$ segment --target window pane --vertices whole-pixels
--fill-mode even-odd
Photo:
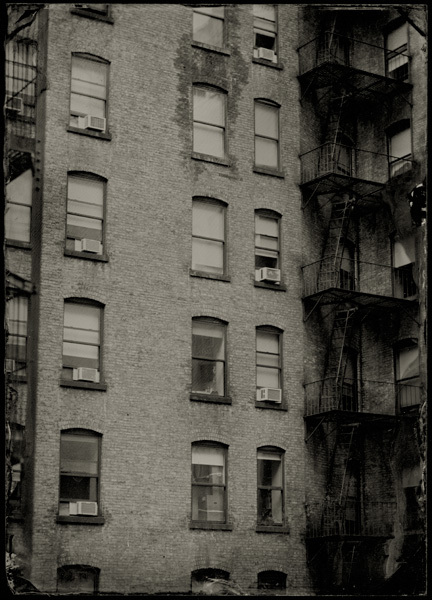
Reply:
[[[393,249],[394,251],[394,267],[398,268],[408,264],[415,263],[415,239],[413,235],[399,241],[395,241]]]
[[[257,331],[257,352],[265,352],[279,355],[279,335],[262,331]]]
[[[104,86],[106,86],[106,81],[107,65],[96,61],[77,57],[72,57],[72,79],[76,79],[84,81],[90,82]]]
[[[95,346],[70,342],[63,342],[63,361],[65,365],[77,367],[82,366],[88,366],[93,368],[97,368],[99,355],[99,346]]]
[[[193,235],[198,235],[203,237],[207,237],[215,239],[224,240],[224,207],[222,206],[206,202],[200,202],[194,201],[193,206],[193,226],[192,224]]]
[[[281,456],[274,453],[260,451],[258,454],[258,485],[265,486],[282,487],[282,463]]]
[[[258,489],[258,519],[261,524],[267,525],[271,525],[275,524],[278,525],[282,524],[282,494],[281,490],[272,490]]]
[[[80,342],[84,344],[99,344],[99,331],[86,330],[82,329],[70,328],[64,327],[64,339],[68,341],[76,341]]]
[[[272,256],[268,251],[265,255],[261,250],[260,253],[256,253],[255,258],[255,265],[256,269],[267,267],[270,268],[278,268],[278,255],[274,252]]]
[[[193,392],[217,395],[224,396],[224,362],[203,361],[198,359],[193,359],[192,364],[192,390]]]
[[[61,439],[61,472],[85,472],[91,474],[97,474],[98,450],[98,438],[87,435],[73,434],[62,434]]]
[[[89,570],[87,570],[70,568],[66,569],[59,569],[57,591],[61,593],[92,593],[96,591],[95,583],[96,579],[96,574]]]
[[[223,22],[224,21],[194,12],[193,17],[193,39],[196,41],[220,47],[223,47]]]
[[[257,166],[261,166],[273,168],[278,168],[278,145],[277,141],[261,138],[255,137],[255,163]]]
[[[192,355],[196,358],[202,358],[224,360],[224,327],[220,324],[194,320],[192,326],[193,333],[192,342]]]
[[[205,465],[220,466],[224,466],[225,456],[225,450],[221,448],[207,446],[193,445],[192,448],[192,464]]]
[[[275,6],[268,4],[253,4],[253,16],[271,21],[275,21],[276,16],[275,13]]]
[[[217,522],[225,522],[225,513],[224,500],[225,492],[224,487],[198,486],[192,486],[192,520],[198,521]]]
[[[96,117],[105,118],[105,109],[106,105],[105,100],[100,100],[96,98],[92,98],[87,96],[79,95],[72,93],[71,96],[71,112],[76,113],[83,115],[91,115]]]
[[[255,134],[278,139],[278,108],[255,102]]]
[[[78,80],[72,80],[72,92],[79,95],[89,96],[100,99],[105,100],[106,92],[106,87],[90,82]]]
[[[407,27],[405,23],[404,25],[389,33],[387,37],[387,50],[396,50],[407,43],[408,39],[407,38]]]
[[[277,369],[267,367],[263,367],[257,366],[257,387],[264,387],[275,388],[280,389],[279,374],[279,370]]]
[[[272,354],[268,354],[257,352],[257,364],[261,366],[267,366],[277,368],[279,368],[279,356],[277,355]]]
[[[225,124],[225,116],[224,111],[225,99],[223,94],[211,90],[198,87],[194,87],[194,101],[193,114],[194,120],[202,121],[202,122],[223,127]]]
[[[89,217],[95,217],[101,220],[103,213],[102,206],[98,206],[96,205],[83,202],[79,202],[70,200],[68,202],[68,212],[77,213],[81,215],[85,215]]]
[[[69,176],[68,181],[68,198],[71,200],[78,200],[81,202],[92,204],[102,207],[103,205],[103,200],[104,184],[103,182],[75,176]]]
[[[391,137],[390,142],[390,156],[399,158],[411,154],[411,130],[408,128],[398,133]]]
[[[32,193],[33,177],[31,169],[28,169],[17,177],[15,178],[6,185],[6,195],[8,202],[28,206],[32,206]]]
[[[60,476],[60,498],[74,500],[90,500],[90,477],[80,477]]]
[[[266,248],[270,250],[277,251],[278,249],[278,239],[271,237],[257,234],[255,237],[256,246],[261,248]],[[262,253],[264,255],[269,255],[274,256],[274,252],[269,253],[264,250]]]
[[[415,377],[419,375],[419,355],[418,346],[414,346],[412,347],[400,349],[398,353],[397,368],[397,379],[402,380],[411,377]]]
[[[277,238],[279,233],[279,229],[278,220],[274,218],[266,217],[260,215],[256,215],[255,222],[256,234],[260,234],[268,236]]]
[[[30,231],[31,211],[30,207],[8,202],[6,206],[5,217],[5,235],[7,239],[25,242],[30,242]]]
[[[194,123],[194,129],[193,148],[194,152],[205,154],[222,158],[225,156],[224,143],[224,130],[216,127],[206,125],[199,123]]]
[[[99,324],[100,308],[88,305],[76,303],[65,303],[64,322],[65,327],[74,327],[80,329],[86,329],[95,331],[99,331]]]
[[[219,242],[215,242],[198,238],[194,238],[192,248],[192,267],[193,269],[205,271],[213,273],[223,274],[224,270],[223,265],[223,244]]]

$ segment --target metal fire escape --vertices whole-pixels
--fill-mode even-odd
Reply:
[[[405,309],[407,300],[394,294],[393,271],[390,266],[358,262],[357,257],[356,220],[381,206],[381,193],[389,178],[389,155],[355,148],[350,138],[349,115],[375,106],[390,105],[392,95],[409,93],[411,86],[405,81],[364,67],[360,61],[365,52],[386,53],[384,49],[337,34],[333,23],[331,29],[299,48],[300,70],[299,78],[304,99],[311,99],[323,125],[324,143],[301,155],[301,185],[304,209],[309,205],[329,214],[320,260],[303,267],[305,321],[324,307],[330,329],[322,379],[305,384],[307,443],[311,443],[318,431],[328,440],[328,450],[325,499],[307,504],[308,520],[307,540],[311,567],[321,564],[321,579],[327,579],[327,590],[355,590],[361,569],[362,547],[391,536],[394,501],[365,501],[363,494],[364,437],[371,426],[392,428],[395,421],[394,409],[380,414],[368,407],[368,398],[382,394],[395,396],[394,385],[363,381],[357,372],[358,339],[363,321],[379,309]]]

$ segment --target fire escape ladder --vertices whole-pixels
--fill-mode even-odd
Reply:
[[[350,425],[341,429],[339,433],[339,447],[343,450],[345,457],[345,462],[343,471],[339,501],[344,514],[346,508],[349,478],[349,463],[352,458],[353,450],[353,444],[358,426],[359,425],[355,424],[354,425]]]
[[[338,235],[336,237],[336,246],[334,250],[334,270],[336,277],[335,283],[337,288],[340,283],[340,273],[342,265],[344,248],[350,224],[353,205],[348,201],[344,201],[342,208],[338,205],[332,207],[332,212],[335,213],[331,220],[340,220]]]

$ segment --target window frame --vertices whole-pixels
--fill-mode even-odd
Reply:
[[[32,240],[32,226],[33,204],[33,187],[34,179],[33,181],[34,173],[33,168],[30,163],[18,175],[5,184],[5,205],[6,211],[4,215],[4,227],[5,241],[6,245],[27,248],[31,248]],[[21,240],[7,236],[7,208],[12,205],[13,206],[25,207],[28,214],[28,240]],[[18,202],[9,200],[7,190],[8,185],[26,173],[30,170],[32,178],[30,196],[29,202]]]
[[[227,130],[228,96],[227,91],[222,88],[207,83],[195,82],[192,86],[192,157],[227,165],[228,144],[227,141]],[[208,122],[195,119],[195,90],[199,89],[215,93],[220,94],[223,104],[223,126],[210,124]],[[201,152],[195,149],[195,123],[222,130],[223,138],[223,156]]]
[[[394,378],[396,389],[396,410],[397,414],[401,414],[419,406],[420,402],[420,348],[417,338],[409,337],[398,340],[393,346],[394,366]],[[406,377],[400,377],[400,360],[401,350],[417,349],[417,370],[416,374]],[[410,400],[414,399],[415,402],[403,403],[403,395],[404,386],[408,387],[406,394]]]
[[[271,100],[263,98],[254,98],[254,171],[263,172],[270,174],[281,174],[281,115],[281,105]],[[264,106],[272,108],[276,110],[277,138],[257,134],[257,106]],[[269,140],[276,142],[277,156],[277,165],[275,166],[262,165],[257,162],[257,144],[259,140]]]
[[[229,280],[228,275],[228,266],[227,261],[228,257],[227,246],[227,214],[228,204],[222,201],[212,197],[200,196],[194,196],[192,199],[192,261],[193,259],[193,249],[194,239],[202,239],[222,243],[222,258],[223,264],[221,273],[215,273],[210,271],[206,271],[202,269],[195,269],[192,262],[190,271],[192,275],[197,275],[209,278]],[[193,218],[194,206],[200,203],[217,206],[223,209],[223,223],[224,235],[222,241],[217,239],[198,235],[194,235],[193,224]]]
[[[282,243],[281,236],[282,230],[281,223],[282,215],[279,213],[270,209],[265,209],[261,208],[259,209],[255,209],[254,214],[254,275],[255,273],[254,281],[255,285],[277,289],[281,288],[285,289],[282,284],[282,268],[281,251]],[[256,271],[263,267],[257,267],[257,256],[264,256],[264,254],[259,254],[256,250],[266,250],[265,248],[257,245],[257,235],[262,235],[257,233],[257,222],[259,218],[263,218],[275,220],[277,223],[277,227],[278,231],[276,256],[277,266],[275,267],[269,267],[280,270],[281,274],[281,282],[278,284],[271,282],[258,282],[256,279]]]
[[[201,529],[230,529],[228,514],[228,452],[229,446],[223,443],[210,440],[198,440],[191,443],[191,509],[190,528]],[[205,487],[210,487],[210,485],[205,483],[200,484],[193,481],[193,464],[199,464],[192,462],[193,458],[193,448],[212,448],[223,451],[224,471],[224,484],[211,484],[211,487],[223,488],[223,495],[224,517],[224,521],[208,521],[193,519],[194,488]]]
[[[418,297],[418,287],[414,279],[413,272],[416,267],[416,251],[415,236],[414,231],[407,236],[401,237],[397,236],[396,232],[394,232],[390,235],[391,253],[392,279],[392,292],[394,297],[410,299]],[[396,245],[398,244],[403,248],[407,247],[401,242],[409,240],[412,239],[413,246],[414,260],[401,266],[396,266]],[[399,286],[403,293],[399,294],[398,286]],[[405,252],[406,255],[409,259],[408,252]]]
[[[226,404],[231,404],[231,398],[228,394],[228,354],[227,350],[228,324],[227,322],[217,318],[206,316],[194,316],[192,319],[191,334],[192,332],[191,349],[191,389],[190,400]],[[211,359],[202,359],[193,355],[193,347],[194,323],[206,323],[219,326],[223,334],[224,352],[224,356],[223,360],[219,359],[215,360]],[[213,362],[221,362],[223,365],[224,386],[223,395],[202,392],[202,391],[193,391],[194,384],[193,377],[193,361],[195,360]]]
[[[102,139],[111,140],[111,135],[109,132],[109,101],[110,79],[110,70],[111,62],[104,58],[92,54],[80,52],[72,52],[71,55],[70,80],[69,101],[69,118],[67,130],[68,131]],[[76,124],[71,124],[71,118],[74,117],[84,116],[89,113],[83,113],[72,111],[71,103],[72,101],[72,94],[77,92],[73,92],[73,69],[74,59],[80,59],[105,65],[106,82],[105,87],[105,108],[104,112],[105,126],[105,130],[101,131],[81,128]],[[87,94],[76,94],[86,98],[92,98],[94,97]],[[82,16],[89,16],[87,14]]]
[[[259,28],[256,24],[256,19],[264,19],[261,17],[256,17],[253,10],[253,4],[252,7],[253,29],[253,60],[262,64],[269,66],[277,66],[279,62],[279,34],[278,11],[278,5],[274,4],[264,4],[264,6],[272,6],[274,9],[275,17],[274,21],[269,21],[274,24],[274,39],[275,37],[274,48],[275,60],[273,61],[266,60],[258,57],[258,49],[262,47],[256,44],[256,39],[257,29],[261,32],[266,31],[266,30]]]
[[[28,354],[29,350],[28,343],[29,333],[30,297],[28,294],[18,293],[8,300],[7,299],[5,309],[8,327],[8,339],[5,348],[5,358],[6,358],[23,364],[18,370],[14,370],[11,376],[14,379],[25,382],[27,380]],[[25,358],[21,360],[13,356],[8,356],[8,349],[17,346],[18,348],[21,344],[11,344],[9,340],[12,338],[24,339],[24,354]],[[25,323],[25,334],[17,333],[11,333],[9,324],[12,322],[17,323]],[[22,321],[19,319],[22,305],[24,305],[26,319]],[[11,303],[15,301],[17,305],[14,309]],[[16,313],[17,319],[12,318]],[[18,372],[24,370],[23,374]],[[13,309],[13,315],[10,314]]]
[[[393,80],[401,82],[409,83],[411,70],[410,67],[409,45],[408,22],[402,18],[401,19],[397,19],[386,28],[384,32],[385,65],[385,75]],[[405,26],[406,38],[406,42],[396,48],[392,49],[388,49],[389,38],[392,33],[394,33],[403,28]],[[402,54],[406,56],[407,60],[403,62],[400,66],[390,70],[389,65],[390,61],[395,58],[398,54]],[[401,66],[407,64],[407,71],[405,76],[401,77],[394,77],[390,74],[401,68]]]
[[[65,341],[64,328],[65,330],[64,320],[66,313],[66,305],[71,304],[85,306],[90,306],[99,309],[99,342],[98,346],[99,378],[99,382],[94,382],[79,380],[68,379],[63,376],[63,371],[65,368],[72,369],[78,367],[65,367],[64,363],[63,344],[62,347],[62,373],[60,383],[61,387],[75,387],[79,388],[100,390],[105,391],[107,387],[104,381],[103,357],[104,335],[104,315],[105,305],[95,300],[84,298],[73,297],[64,299],[63,314],[62,345]],[[77,342],[70,340],[74,343],[80,344],[82,342]],[[89,344],[95,347],[96,344]]]
[[[257,589],[263,589],[268,590],[270,589],[275,590],[279,590],[281,591],[286,590],[286,584],[287,574],[283,572],[272,569],[267,569],[258,573],[257,582]],[[280,587],[277,585],[272,587],[269,582],[261,581],[260,580],[265,574],[269,574],[271,573],[281,574],[280,580],[284,578],[284,584]]]
[[[207,8],[219,8],[219,7],[223,9],[223,17],[211,15],[205,12],[206,5],[194,5],[192,8],[192,44],[219,51],[223,51],[226,49],[227,37],[227,31],[226,5],[212,5]],[[199,14],[204,15],[215,20],[222,21],[222,45],[220,46],[198,40],[194,39],[194,18],[195,14]]]
[[[21,518],[23,509],[23,487],[24,465],[25,443],[25,426],[16,422],[10,422],[10,443],[9,452],[12,482],[14,482],[14,473],[20,472],[19,479],[14,489],[10,489],[7,500],[7,513],[10,519]],[[19,468],[14,469],[14,465],[19,465]],[[16,489],[16,498],[12,497],[15,492]]]
[[[91,593],[89,592],[73,592],[72,590],[64,592],[62,592],[58,589],[60,581],[60,574],[63,572],[68,572],[72,571],[79,572],[85,572],[94,574],[94,588],[92,594],[97,594],[99,590],[100,569],[96,567],[85,565],[77,564],[79,565],[63,565],[57,568],[56,591],[62,594],[68,593],[71,594],[81,594],[86,595]]]
[[[284,398],[283,379],[283,331],[276,327],[268,325],[256,326],[255,336],[256,350],[255,356],[256,374],[256,390],[268,387],[266,386],[258,386],[258,367],[268,367],[268,365],[259,364],[258,359],[258,339],[259,333],[265,333],[279,336],[278,337],[278,348],[279,352],[278,357],[278,367],[271,367],[278,371],[279,384],[282,395],[282,403]],[[262,405],[273,404],[269,402],[265,401],[258,404]]]
[[[65,241],[64,255],[105,262],[108,260],[106,252],[106,237],[107,205],[107,194],[108,180],[104,177],[89,171],[68,171],[67,175],[66,196]],[[103,193],[102,216],[101,220],[96,217],[86,217],[86,215],[80,215],[76,213],[69,212],[69,184],[70,178],[88,179],[90,181],[102,183]],[[67,248],[67,240],[71,239],[75,240],[77,238],[68,238],[68,216],[70,215],[82,216],[88,218],[93,218],[102,222],[101,235],[102,253],[100,254],[93,253]]]
[[[270,527],[273,528],[283,528],[285,524],[285,461],[284,459],[285,451],[281,448],[273,446],[263,446],[257,448],[257,523],[257,527],[264,528]],[[281,523],[264,523],[259,513],[260,505],[260,490],[281,491]],[[281,465],[281,486],[277,486],[273,485],[269,486],[260,482],[258,465],[260,460],[265,460],[259,458],[260,452],[274,455],[279,457]]]
[[[412,168],[413,156],[413,136],[411,123],[410,119],[402,119],[402,120],[395,122],[386,129],[387,152],[388,158],[388,176],[389,180],[396,178],[397,176],[405,173]],[[392,140],[399,134],[404,132],[408,130],[409,136],[410,153],[397,157],[391,154]],[[396,167],[399,163],[399,169]],[[391,160],[392,157],[395,160]]]
[[[59,456],[59,472],[58,495],[58,509],[57,522],[65,521],[74,522],[93,523],[100,524],[104,522],[101,507],[101,482],[102,434],[89,429],[76,428],[62,429],[60,433]],[[62,442],[64,435],[72,435],[87,436],[97,441],[97,474],[82,472],[69,473],[66,475],[62,470]],[[72,499],[61,496],[61,480],[64,476],[68,477],[94,479],[96,488],[95,500],[90,498],[82,499]],[[96,516],[84,515],[66,515],[60,514],[60,504],[69,502],[97,502],[98,513]]]

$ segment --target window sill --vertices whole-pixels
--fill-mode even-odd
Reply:
[[[101,255],[84,252],[77,251],[66,249],[64,251],[64,255],[66,256],[79,258],[83,259],[96,261],[103,262],[108,262],[108,258],[105,254]]]
[[[18,241],[12,240],[5,240],[6,247],[10,247],[28,250],[32,249],[31,243],[27,242]]]
[[[210,155],[203,154],[194,152],[192,152],[192,156],[191,154],[192,159],[217,164],[224,166],[230,167],[231,166],[230,162],[222,158],[214,157]]]
[[[257,525],[256,528],[256,532],[259,533],[274,533],[285,534],[289,534],[289,527],[285,526],[275,526]]]
[[[228,282],[232,281],[231,280],[230,276],[217,274],[191,269],[189,271],[190,276],[195,277],[210,279],[223,281]]]
[[[56,519],[57,523],[69,523],[97,525],[103,525],[105,522],[105,518],[101,516],[97,517],[75,516],[63,516],[57,515]]]
[[[60,387],[67,387],[85,389],[91,390],[106,391],[108,386],[104,383],[95,383],[91,382],[79,381],[60,379]]]
[[[190,522],[189,529],[212,530],[221,530],[232,531],[232,525],[223,523],[207,522]]]
[[[112,137],[110,133],[106,132],[93,131],[88,129],[84,129],[76,127],[70,125],[67,127],[67,131],[70,132],[75,133],[86,136],[91,137],[102,139],[110,141]]]
[[[283,400],[281,404],[277,403],[268,401],[259,401],[255,400],[255,407],[258,408],[265,409],[269,409],[283,411],[287,411],[286,403]]]
[[[197,41],[193,41],[191,45],[194,47],[210,51],[221,54],[226,56],[230,56],[232,54],[231,53],[223,48]]]
[[[283,179],[284,179],[284,172],[273,169],[264,167],[254,166],[253,168],[253,172],[260,174],[268,175]]]
[[[274,63],[270,61],[266,61],[268,60],[252,57],[252,62],[258,64],[259,64],[280,70],[283,70],[283,66],[279,63]]]
[[[254,281],[254,286],[256,287],[270,289],[276,291],[281,291],[285,292],[287,289],[285,285],[281,284],[275,284],[257,281]]]
[[[75,8],[71,8],[70,10],[71,14],[74,14],[80,16],[89,18],[94,20],[106,22],[112,24],[114,23],[113,19],[107,15],[98,14],[93,12],[94,11],[89,11],[85,9]]]
[[[228,396],[220,396],[208,394],[190,393],[190,400],[193,401],[213,403],[220,404],[232,404],[232,398]]]

